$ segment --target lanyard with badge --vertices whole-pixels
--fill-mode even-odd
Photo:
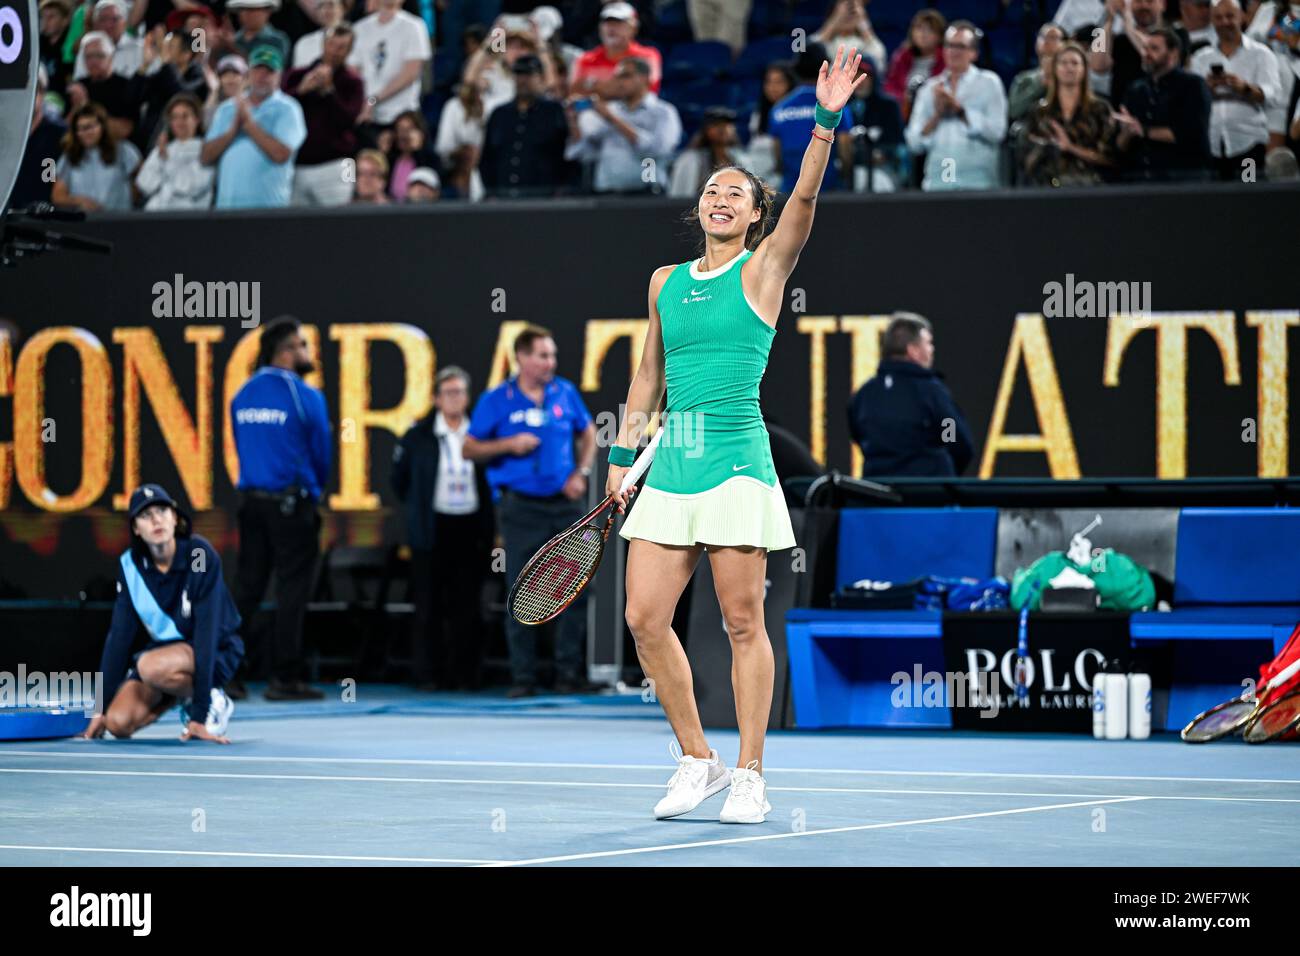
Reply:
[[[439,436],[441,447],[443,467],[445,478],[446,506],[454,509],[468,506],[473,478],[473,465],[463,457],[460,443],[449,440],[452,436],[444,434]]]

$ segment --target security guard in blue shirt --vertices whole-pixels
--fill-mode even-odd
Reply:
[[[190,520],[170,495],[158,484],[144,484],[131,494],[128,515],[132,541],[118,561],[117,596],[100,665],[104,686],[100,710],[82,736],[99,738],[107,729],[114,737],[127,738],[180,702],[183,739],[194,738],[229,744],[225,734],[234,706],[220,687],[234,675],[244,652],[239,633],[240,617],[224,580],[220,556],[207,540],[191,531]]]
[[[474,409],[462,452],[467,459],[488,464],[487,477],[498,497],[498,515],[505,546],[507,581],[513,581],[529,559],[545,542],[581,517],[596,444],[595,425],[575,385],[556,374],[556,344],[548,329],[529,325],[514,341],[518,374],[482,396]],[[586,590],[558,620],[555,644],[556,692],[571,693],[595,689],[585,677],[586,617]],[[522,697],[536,693],[538,628],[520,624],[507,614],[505,623],[514,685],[507,696]]]
[[[309,593],[319,555],[320,518],[316,507],[330,473],[332,432],[324,395],[301,378],[315,368],[297,320],[285,316],[267,326],[261,334],[258,369],[231,400],[231,417],[240,466],[238,487],[242,494],[238,515],[240,540],[237,599],[240,614],[249,629],[273,571],[276,577],[277,610],[270,659],[270,681],[265,695],[268,700],[318,700],[324,695],[303,680],[302,629]],[[237,680],[226,688],[237,700],[247,692]],[[267,667],[262,655],[259,670]]]

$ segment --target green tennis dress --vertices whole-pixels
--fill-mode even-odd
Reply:
[[[768,434],[760,413],[759,389],[776,329],[763,321],[744,295],[740,268],[752,253],[748,249],[724,265],[707,272],[699,270],[700,260],[676,265],[656,298],[663,340],[667,400],[662,436],[642,490],[636,495],[619,535],[627,539],[639,538],[669,545],[753,546],[773,550],[788,549],[796,544],[784,496],[775,472]]]

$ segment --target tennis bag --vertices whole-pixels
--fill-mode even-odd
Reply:
[[[1277,675],[1300,658],[1300,625],[1296,626],[1290,637],[1277,656],[1271,661],[1260,666],[1260,675],[1257,687],[1263,689]],[[1300,691],[1300,673],[1297,673],[1275,687],[1261,691],[1261,703],[1266,706],[1274,701]],[[1297,729],[1292,729],[1279,740],[1295,740],[1298,736]]]

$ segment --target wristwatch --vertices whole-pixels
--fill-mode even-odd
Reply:
[[[582,475],[585,478],[589,477],[593,469],[589,466],[582,466],[577,469],[578,473]]]
[[[377,97],[372,95],[367,97],[366,101],[369,106],[374,107],[378,101]]]

